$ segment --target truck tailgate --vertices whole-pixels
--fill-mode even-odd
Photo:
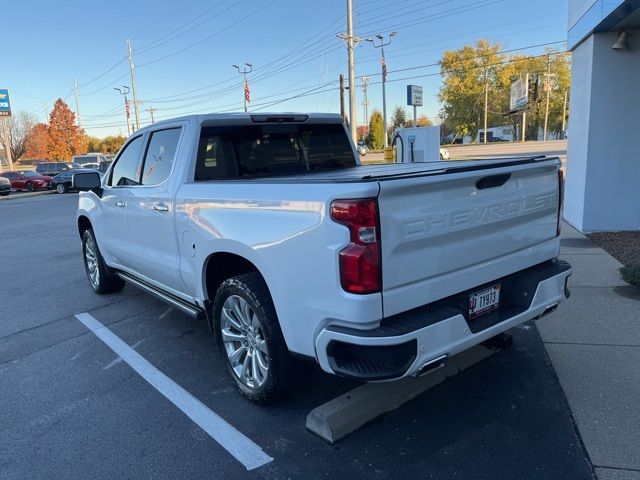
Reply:
[[[558,175],[559,159],[553,158],[516,164],[471,162],[464,166],[420,175],[380,179],[379,207],[380,211],[384,317],[393,315],[475,287],[557,256],[560,243],[556,235],[559,198]]]

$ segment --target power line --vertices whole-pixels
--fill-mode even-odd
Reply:
[[[268,3],[252,11],[248,14],[224,28],[215,32],[212,34],[196,42],[192,43],[181,49],[164,56],[139,65],[141,67],[150,65],[161,61],[179,54],[196,46],[201,44],[214,37],[228,30],[236,25],[253,16],[265,9],[277,1],[278,0],[270,0]]]

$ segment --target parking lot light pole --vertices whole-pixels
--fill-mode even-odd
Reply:
[[[128,86],[122,86],[122,88],[115,87],[114,90],[117,90],[120,94],[124,96],[125,113],[127,125],[127,133],[128,137],[131,134],[130,129],[130,125],[129,116],[130,116],[128,100],[127,95],[128,94],[130,90]]]
[[[394,31],[390,33],[387,41],[385,43],[383,34],[378,34],[374,37],[380,41],[377,45],[374,38],[366,38],[366,40],[372,44],[374,48],[381,48],[382,91],[383,111],[383,128],[384,132],[383,136],[384,140],[384,147],[388,147],[387,121],[386,104],[386,80],[387,70],[384,47],[390,44],[393,37],[398,33]]]
[[[249,89],[248,85],[247,74],[252,71],[252,64],[248,63],[245,63],[246,67],[240,68],[237,64],[231,65],[236,68],[239,74],[243,75],[243,91],[244,111],[246,114],[247,110],[247,103],[249,95]]]

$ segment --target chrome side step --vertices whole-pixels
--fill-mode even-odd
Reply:
[[[169,293],[163,291],[158,288],[147,283],[125,272],[117,271],[116,274],[124,281],[132,284],[150,294],[167,303],[186,314],[197,319],[202,319],[206,317],[205,312],[202,308],[185,301]]]

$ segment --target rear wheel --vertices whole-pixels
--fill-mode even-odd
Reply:
[[[67,189],[65,185],[63,183],[59,183],[56,185],[56,189],[57,193],[62,194],[66,193]]]
[[[216,293],[213,305],[213,325],[221,361],[229,378],[240,393],[247,398],[258,403],[265,403],[282,397],[290,393],[296,384],[301,370],[300,362],[290,355],[281,331],[273,303],[265,283],[259,273],[253,272],[231,278],[223,282]]]
[[[82,244],[83,256],[85,268],[90,285],[96,293],[103,294],[115,292],[121,290],[124,286],[124,281],[112,273],[105,263],[98,248],[93,231],[89,229],[82,234]]]

